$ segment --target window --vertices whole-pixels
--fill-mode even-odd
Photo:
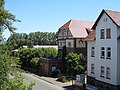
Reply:
[[[105,35],[104,29],[101,29],[100,34],[100,38],[102,39],[106,38],[104,37]]]
[[[106,78],[109,79],[110,79],[110,74],[111,70],[110,67],[107,67],[106,70]]]
[[[62,47],[62,42],[59,42],[59,46]]]
[[[101,58],[105,59],[103,58],[105,58],[105,48],[103,47],[101,47]]]
[[[66,45],[65,42],[62,42],[62,46],[65,46]]]
[[[101,73],[100,77],[103,77],[104,79],[104,68],[105,67],[101,66]]]
[[[109,28],[107,29],[106,30],[106,38],[109,39],[111,38],[111,29]]]
[[[64,38],[64,32],[62,32],[62,38]]]
[[[91,64],[91,73],[95,74],[94,73],[94,64]]]
[[[107,18],[103,18],[103,22],[107,22]]]
[[[91,47],[91,57],[94,57],[95,55],[95,48],[93,47]]]
[[[109,47],[107,47],[107,59],[111,59],[111,48]]]
[[[71,47],[71,42],[68,42],[68,47]]]
[[[69,31],[66,32],[67,36],[69,36]]]
[[[80,40],[79,41],[80,48],[81,48],[85,47],[85,43],[82,39]]]

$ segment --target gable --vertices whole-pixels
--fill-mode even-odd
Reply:
[[[57,34],[57,38],[60,39],[68,38],[72,38],[72,35],[69,29],[62,29],[64,30],[60,29],[59,30]]]
[[[95,30],[97,25],[97,24],[103,15],[104,14],[105,14],[110,18],[108,19],[112,19],[111,20],[116,26],[120,27],[120,12],[113,11],[109,10],[104,10],[104,8],[98,17],[92,28],[93,29]]]
[[[116,25],[106,13],[103,13],[101,17],[97,23],[96,26],[101,26],[101,28],[105,28],[106,26],[106,28],[110,26],[112,26],[112,24]]]

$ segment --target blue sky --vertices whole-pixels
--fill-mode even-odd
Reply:
[[[120,0],[4,0],[6,1],[5,8],[15,15],[17,19],[21,20],[23,22],[17,23],[16,23],[13,25],[19,29],[15,31],[21,33],[28,33],[37,31],[41,31],[56,32],[58,28],[69,20],[71,19],[84,20],[95,21],[100,13],[102,9],[106,9],[111,10],[120,11]],[[9,32],[7,29],[4,34],[4,35],[6,38],[10,36]]]

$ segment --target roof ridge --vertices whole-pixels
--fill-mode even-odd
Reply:
[[[105,11],[115,12],[120,13],[120,11],[116,11],[112,10],[102,9]]]

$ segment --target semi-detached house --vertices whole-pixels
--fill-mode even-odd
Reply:
[[[88,35],[90,31],[90,29],[93,25],[93,22],[80,20],[74,20],[72,19],[70,20],[58,29],[57,35],[58,45],[58,53],[60,57],[62,57],[63,47],[66,46],[67,52],[67,53],[72,52],[79,53],[83,53],[85,56],[87,52],[87,47],[86,42],[82,39],[85,39]]]
[[[87,64],[87,83],[91,85],[95,86],[99,88],[99,90],[120,90],[120,12],[108,10],[102,10],[102,11],[96,21],[92,28],[93,30],[87,37],[85,40],[87,41],[87,55],[88,59]]]

